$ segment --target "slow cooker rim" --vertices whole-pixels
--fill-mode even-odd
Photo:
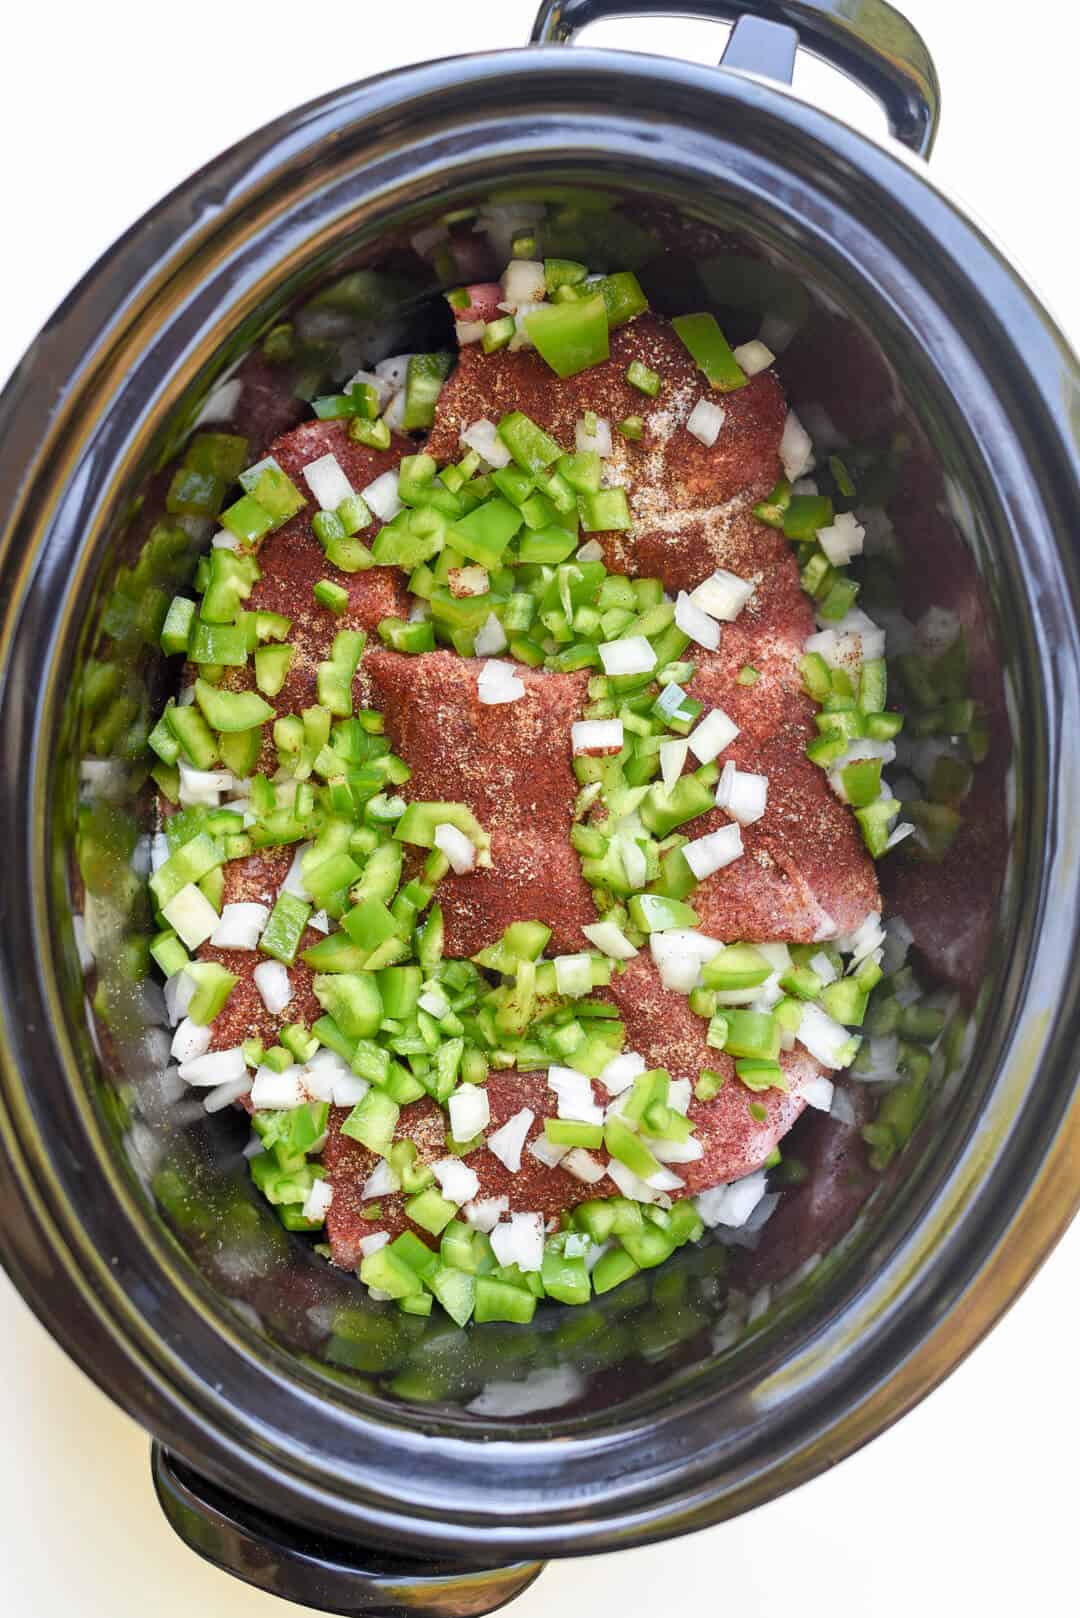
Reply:
[[[165,217],[171,209],[177,208],[188,198],[196,200],[201,183],[211,184],[221,165],[227,165],[230,159],[235,163],[240,153],[251,157],[251,167],[270,166],[269,159],[275,148],[277,132],[283,136],[283,144],[288,145],[288,134],[304,123],[305,117],[330,108],[347,109],[358,92],[351,90],[323,100],[286,117],[257,134],[193,178],[159,206],[149,218]],[[490,1527],[483,1530],[485,1544],[489,1550],[496,1543],[501,1550],[515,1543],[527,1544],[532,1552],[538,1548],[568,1550],[587,1548],[596,1549],[601,1544],[610,1544],[629,1533],[635,1541],[655,1533],[669,1533],[674,1531],[670,1516],[662,1523],[657,1521],[658,1513],[654,1506],[648,1513],[649,1521],[631,1523],[625,1516],[616,1527],[616,1518],[611,1519],[602,1537],[594,1531],[580,1533],[576,1530],[573,1544],[539,1537],[535,1532],[530,1533],[528,1540],[514,1541],[499,1534],[493,1535]],[[743,81],[733,81],[729,75],[719,76],[707,70],[680,68],[677,73],[675,65],[647,57],[633,58],[634,68],[625,67],[620,56],[618,70],[624,74],[655,77],[659,68],[666,77],[676,77],[681,84],[693,83],[713,96],[720,94],[751,99],[760,107],[762,96],[778,100],[780,92]],[[470,69],[478,73],[495,71],[493,65],[503,58],[486,57],[458,59],[451,63],[437,64],[417,69],[407,69],[376,82],[384,88],[388,85],[404,90],[410,81],[415,85],[418,93],[430,86],[441,70],[444,74],[453,72],[459,90],[465,90],[464,79]],[[530,76],[547,69],[548,63],[538,58],[550,59],[551,68],[557,67],[560,74],[570,72],[578,78],[597,71],[613,72],[609,53],[573,52],[571,67],[567,59],[568,53],[553,50],[529,53]],[[134,240],[133,232],[95,269],[68,302],[64,309],[75,306],[93,291],[106,273],[114,280],[127,248]],[[789,103],[787,121],[808,133],[807,127],[824,116],[798,102],[795,97],[783,97]],[[43,1290],[38,1279],[29,1280],[25,1269],[35,1261],[24,1256],[21,1262],[17,1259],[12,1268],[23,1271],[24,1290],[34,1294],[31,1301],[40,1303]],[[461,1526],[457,1525],[447,1534],[434,1538],[430,1532],[433,1524],[424,1525],[429,1532],[425,1542],[460,1549]],[[849,139],[860,142],[869,152],[874,153],[874,162],[895,156],[883,148],[878,152],[870,142],[847,132]],[[699,1502],[693,1509],[693,1519],[679,1520],[679,1527],[699,1526],[707,1518],[702,1515],[703,1508]],[[143,1402],[129,1395],[129,1407],[137,1407],[147,1424],[162,1429],[148,1414]],[[1022,295],[1029,311],[1040,320],[1045,320],[1035,299],[1025,289]],[[415,1519],[405,1519],[406,1531],[414,1541],[419,1537]],[[1045,1163],[1040,1183],[1058,1160],[1058,1152]],[[33,1246],[32,1233],[28,1230],[22,1233],[28,1249]],[[909,1390],[916,1389],[917,1380],[909,1375],[906,1380]],[[391,1519],[384,1514],[386,1532],[391,1532]],[[1068,353],[1063,347],[1062,363],[1068,365]],[[523,53],[506,53],[511,62]],[[191,1448],[182,1444],[185,1453],[192,1456]],[[371,85],[359,87],[361,91],[370,92]],[[1059,430],[1059,436],[1066,448],[1064,433]],[[70,1332],[57,1332],[70,1340]],[[349,1520],[355,1525],[358,1517],[354,1514]],[[1075,1200],[1075,1188],[1067,1187]],[[109,1389],[116,1397],[116,1388],[113,1384]],[[370,1526],[370,1519],[363,1517],[365,1526]],[[925,184],[921,175],[916,175],[919,183]],[[829,119],[829,126],[834,130],[843,126],[833,126]],[[909,1402],[917,1395],[911,1391]],[[1017,1260],[1017,1273],[1022,1260]],[[958,222],[968,228],[962,218]],[[152,1414],[161,1415],[158,1409]]]

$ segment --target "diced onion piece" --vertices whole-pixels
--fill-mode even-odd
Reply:
[[[794,410],[788,410],[779,446],[779,453],[785,476],[792,483],[809,471],[814,466],[814,455],[812,441]]]
[[[516,308],[524,304],[534,304],[544,300],[546,293],[545,271],[543,262],[524,259],[512,259],[501,277],[501,284],[504,302]]]
[[[663,686],[655,705],[668,720],[681,708],[685,693],[681,686],[674,682],[669,682]]]
[[[332,1102],[334,1081],[339,1072],[350,1072],[345,1063],[338,1055],[323,1048],[318,1051],[313,1058],[304,1065],[302,1082],[305,1090],[310,1098],[317,1101]]]
[[[584,935],[598,950],[615,960],[625,960],[633,958],[638,952],[615,922],[605,921],[583,926],[582,931]]]
[[[367,386],[374,389],[377,397],[377,403],[380,410],[387,404],[394,390],[394,386],[387,377],[380,376],[377,372],[360,369],[353,374],[344,385],[343,390],[346,394],[355,386]]]
[[[688,746],[701,763],[709,763],[725,750],[740,733],[739,728],[725,711],[715,707],[702,719],[687,739]]]
[[[759,339],[753,339],[734,348],[733,352],[736,362],[747,377],[751,377],[770,367],[775,362],[775,354]]]
[[[247,1077],[247,1069],[241,1046],[226,1050],[209,1052],[179,1065],[179,1077],[191,1086],[212,1087]]]
[[[574,997],[580,997],[590,994],[592,987],[591,956],[586,952],[576,954],[555,956],[554,961],[556,984],[559,994]]]
[[[303,1104],[307,1100],[302,1080],[302,1068],[297,1064],[292,1064],[280,1073],[264,1065],[257,1069],[251,1091],[252,1104],[255,1110],[293,1109]]]
[[[740,825],[749,825],[763,817],[767,805],[769,777],[763,775],[738,770],[733,761],[728,760],[725,764],[717,784],[715,799],[717,807],[726,810]]]
[[[267,1011],[273,1016],[278,1015],[292,999],[293,991],[287,968],[280,961],[269,960],[260,962],[253,972],[253,980]]]
[[[205,1112],[212,1114],[233,1104],[249,1093],[251,1086],[251,1077],[245,1073],[244,1077],[224,1083],[213,1088],[204,1097],[203,1104]]]
[[[211,548],[238,551],[240,547],[240,542],[237,536],[223,530],[213,535],[211,542]]]
[[[503,626],[494,613],[489,613],[475,638],[474,649],[477,656],[487,658],[492,657],[506,649],[508,642]]]
[[[218,923],[218,913],[195,884],[189,883],[179,891],[162,910],[162,915],[167,924],[174,930],[190,951],[209,940]]]
[[[400,1180],[386,1159],[380,1159],[371,1173],[364,1182],[359,1195],[362,1201],[375,1200],[394,1193],[400,1189]]]
[[[711,447],[715,444],[726,416],[726,412],[723,407],[706,398],[702,398],[693,406],[686,423],[687,430],[706,447]]]
[[[650,1138],[649,1145],[654,1155],[663,1165],[681,1165],[698,1161],[704,1156],[704,1148],[700,1140],[692,1136],[683,1142],[669,1141]],[[655,1182],[657,1176],[652,1176],[651,1184]]]
[[[478,320],[473,321],[461,321],[455,322],[455,334],[460,347],[468,346],[481,340],[485,330],[485,322]]]
[[[486,1139],[486,1145],[511,1173],[519,1173],[521,1165],[521,1155],[529,1130],[536,1116],[530,1108],[523,1108]]]
[[[467,1204],[462,1210],[466,1220],[472,1228],[488,1233],[498,1224],[502,1214],[508,1210],[509,1198],[505,1194],[497,1197],[480,1199]]]
[[[623,1195],[636,1201],[670,1207],[670,1199],[666,1192],[651,1185],[633,1173],[627,1166],[617,1159],[613,1158],[608,1162],[606,1171]]]
[[[477,1174],[463,1159],[456,1157],[448,1157],[433,1163],[432,1169],[443,1195],[449,1200],[460,1206],[475,1199],[480,1188],[480,1182]]]
[[[766,1193],[766,1176],[764,1171],[759,1170],[738,1180],[713,1187],[694,1198],[694,1204],[703,1222],[710,1228],[722,1225],[731,1228],[743,1227]]]
[[[650,949],[665,987],[688,995],[699,983],[701,966],[724,947],[720,941],[710,938],[694,929],[685,928],[650,934]]]
[[[656,665],[657,659],[654,649],[644,636],[629,636],[600,644],[598,649],[604,672],[607,676],[634,675],[651,672]]]
[[[665,789],[670,792],[681,774],[689,751],[689,742],[685,739],[673,739],[661,743],[659,752],[662,782]]]
[[[544,1241],[544,1221],[541,1213],[512,1213],[509,1221],[495,1226],[490,1233],[492,1247],[499,1264],[505,1266],[516,1264],[525,1273],[537,1272],[542,1268]]]
[[[199,427],[207,423],[217,423],[230,421],[237,410],[243,390],[243,381],[234,377],[218,385],[209,395],[202,406],[192,426]]]
[[[180,801],[183,806],[195,806],[218,807],[222,792],[230,791],[236,782],[234,776],[228,771],[205,771],[192,768],[181,760],[179,764],[180,788]]]
[[[253,902],[239,902],[224,905],[217,925],[210,941],[215,947],[245,950],[254,950],[270,916],[268,906]]]
[[[612,453],[612,437],[610,420],[597,416],[596,431],[590,434],[583,419],[577,421],[575,429],[575,446],[578,452],[589,452],[594,451],[602,457],[610,457]]]
[[[559,1166],[581,1182],[587,1184],[595,1184],[604,1178],[607,1169],[604,1164],[585,1148],[577,1147],[566,1153]]]
[[[838,974],[832,962],[824,952],[818,952],[808,960],[808,964],[821,980],[823,985],[827,985],[837,979]]]
[[[494,469],[501,469],[509,465],[512,457],[509,450],[498,435],[496,425],[487,419],[481,419],[466,427],[460,434],[460,442],[468,448],[476,451],[487,464]]]
[[[383,473],[361,491],[363,499],[373,513],[382,521],[388,522],[404,508],[398,494],[398,471],[391,470]]]
[[[337,1106],[353,1107],[362,1101],[370,1088],[369,1082],[358,1074],[346,1073],[334,1078],[332,1088],[332,1101]]]
[[[308,920],[308,924],[311,928],[324,934],[328,933],[330,929],[329,917],[326,910],[322,909],[312,913]]]
[[[917,829],[913,822],[897,821],[890,833],[886,842],[886,850],[890,850],[908,837],[915,833]]]
[[[574,755],[614,753],[620,752],[624,744],[623,722],[618,719],[588,720],[573,722],[571,729],[572,748]]]
[[[302,872],[303,859],[313,846],[311,843],[302,843],[296,849],[288,872],[279,890],[305,900],[311,900],[312,896],[303,881]]]
[[[631,889],[639,889],[645,886],[647,879],[647,861],[644,852],[633,835],[628,832],[623,832],[615,840],[627,882]]]
[[[451,1007],[440,985],[433,983],[426,986],[418,999],[418,1006],[439,1022],[450,1013]]]
[[[858,1120],[854,1104],[850,1093],[834,1085],[830,1109],[830,1115],[839,1122],[846,1126],[853,1127],[857,1125]]]
[[[315,1180],[302,1208],[302,1214],[305,1219],[315,1221],[322,1220],[330,1208],[334,1194],[333,1187],[328,1180],[321,1179]]]
[[[850,511],[836,515],[832,524],[817,530],[817,541],[830,563],[836,567],[844,567],[856,556],[862,554],[865,535],[865,531]]]
[[[682,631],[697,643],[710,650],[718,650],[720,642],[720,626],[718,622],[694,604],[685,591],[680,591],[676,599],[675,622]]]
[[[197,988],[196,980],[182,969],[169,977],[164,986],[164,996],[169,1023],[175,1027],[186,1015]]]
[[[597,539],[589,539],[579,547],[576,553],[576,560],[584,562],[603,561],[604,553],[603,547]]]
[[[739,824],[733,823],[721,827],[713,832],[689,842],[681,849],[686,861],[696,878],[701,881],[740,858],[744,852]]]
[[[713,618],[725,622],[734,622],[754,594],[754,583],[724,569],[717,569],[690,593],[691,603]]]
[[[839,936],[836,940],[836,947],[844,954],[851,954],[856,964],[884,944],[887,936],[879,911],[870,911],[852,933]],[[893,926],[895,922],[889,922],[889,928]]]
[[[557,1144],[547,1139],[545,1135],[541,1134],[527,1144],[526,1151],[537,1160],[549,1168],[558,1167],[571,1148],[567,1146]]]
[[[490,1121],[490,1105],[486,1090],[481,1086],[463,1083],[451,1095],[448,1102],[452,1134],[456,1141],[468,1141],[487,1128]]]
[[[555,1091],[558,1098],[558,1118],[592,1124],[603,1124],[605,1110],[594,1101],[592,1082],[588,1076],[571,1068],[554,1065],[548,1069],[547,1078],[548,1086]]]
[[[523,681],[518,677],[513,664],[497,659],[488,659],[482,667],[478,679],[477,693],[479,701],[486,705],[497,705],[515,701],[526,695]]]
[[[846,1065],[853,1040],[848,1030],[813,1002],[807,1002],[802,1009],[802,1015],[797,1033],[797,1039],[811,1055],[825,1067],[835,1069]]]
[[[375,376],[384,381],[395,391],[404,387],[407,379],[408,364],[413,355],[408,353],[395,356],[391,356],[378,362],[374,368]]]
[[[592,1245],[592,1240],[587,1233],[570,1232],[566,1235],[564,1245],[564,1252],[567,1257],[585,1257]]]
[[[185,1016],[176,1028],[170,1047],[170,1054],[179,1064],[186,1064],[202,1056],[209,1050],[212,1035],[210,1025],[203,1026],[195,1023]]]
[[[389,1232],[380,1231],[361,1238],[358,1245],[362,1257],[366,1258],[379,1251],[389,1243],[390,1239]],[[369,1288],[369,1292],[374,1296],[378,1289]]]
[[[650,1175],[646,1183],[654,1190],[665,1192],[669,1192],[681,1189],[685,1185],[685,1181],[668,1168],[664,1167]]]
[[[354,491],[340,464],[332,453],[327,453],[302,467],[302,474],[315,500],[323,510],[334,511],[346,500],[350,498]]]
[[[687,1114],[692,1093],[691,1082],[688,1078],[679,1078],[670,1080],[669,1087],[668,1104],[671,1109],[683,1116]]]
[[[835,1088],[833,1082],[822,1075],[818,1075],[803,1083],[799,1093],[809,1106],[817,1110],[828,1112],[832,1110]]]
[[[392,397],[388,405],[383,410],[383,419],[387,427],[393,432],[400,432],[404,430],[406,395],[405,389],[401,388]]]
[[[447,858],[453,871],[457,874],[464,874],[472,870],[476,861],[476,848],[472,841],[457,827],[447,822],[437,824],[434,830],[434,844]]]
[[[645,1058],[635,1052],[623,1052],[612,1058],[600,1072],[599,1081],[613,1096],[621,1094],[631,1087],[638,1076],[646,1070]]]

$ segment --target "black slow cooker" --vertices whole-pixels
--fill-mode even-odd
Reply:
[[[881,0],[678,0],[679,13],[736,21],[722,69],[564,47],[597,16],[665,11],[650,0],[545,0],[530,49],[429,63],[351,87],[293,112],[216,159],[133,228],[70,295],[25,356],[0,401],[0,727],[4,750],[0,843],[8,852],[0,943],[0,1174],[3,1262],[33,1309],[75,1360],[154,1436],[154,1479],[168,1519],[194,1549],[253,1584],[331,1612],[484,1613],[526,1587],[545,1557],[614,1550],[713,1524],[799,1484],[883,1430],[955,1366],[1018,1293],[1071,1217],[1080,1193],[1078,871],[1073,842],[1080,773],[1080,370],[1046,312],[994,247],[924,173],[939,114],[935,71],[920,38]],[[800,413],[881,448],[890,471],[877,497],[905,554],[902,607],[956,612],[991,729],[986,767],[952,860],[937,866],[895,855],[882,868],[888,910],[906,918],[925,969],[939,974],[963,1029],[911,1144],[844,1217],[821,1219],[805,1197],[755,1251],[735,1254],[742,1284],[771,1288],[751,1331],[726,1332],[725,1252],[709,1242],[586,1310],[543,1309],[534,1330],[394,1318],[280,1227],[247,1187],[239,1119],[207,1115],[170,1081],[159,991],[140,964],[149,819],[144,720],[165,693],[153,625],[161,599],[192,573],[198,549],[155,540],[154,495],[194,419],[238,377],[257,401],[268,337],[289,310],[361,347],[383,331],[401,347],[430,331],[452,270],[428,251],[447,216],[508,218],[569,209],[597,253],[632,259],[658,307],[707,294],[737,336],[777,313],[792,330],[779,370]],[[862,82],[885,107],[895,142],[875,145],[785,89],[800,42]]]

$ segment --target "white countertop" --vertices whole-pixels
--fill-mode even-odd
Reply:
[[[1080,1227],[1068,1236],[1019,1304],[956,1376],[899,1425],[825,1477],[746,1517],[674,1544],[551,1567],[512,1611],[524,1618],[557,1612],[628,1618],[700,1603],[743,1618],[765,1618],[797,1606],[805,1618],[909,1618],[912,1611],[1000,1618],[1049,1606],[1069,1611],[1075,1554],[1074,1495],[1061,1458],[1080,1426],[1080,1381],[1074,1372]],[[136,7],[117,0],[80,5],[20,7],[5,22],[5,83],[0,115],[5,157],[4,301],[0,313],[1,377],[84,268],[134,219],[203,160],[290,105],[412,58],[524,43],[533,15],[531,0],[414,0],[407,9],[373,4],[285,6],[280,0],[189,0],[174,8]],[[277,1618],[286,1608],[206,1567],[171,1537],[152,1496],[146,1437],[64,1358],[0,1274],[0,1608],[20,1618],[192,1618]],[[1065,154],[1075,147],[1076,64],[1080,56],[1080,23],[1056,0],[1029,0],[1022,12],[1002,1],[910,0],[904,9],[922,30],[940,68],[946,114],[932,170],[977,212],[1037,284],[1080,345],[1075,174]],[[718,57],[709,25],[664,23],[597,27],[590,42]],[[841,111],[834,76],[811,65],[802,87]],[[185,74],[195,84],[213,59],[224,66],[185,106]],[[846,92],[841,110],[856,118],[862,97]]]

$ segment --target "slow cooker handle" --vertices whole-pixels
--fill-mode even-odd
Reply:
[[[442,1561],[417,1561],[311,1534],[244,1504],[193,1473],[177,1457],[155,1442],[152,1448],[152,1472],[157,1497],[168,1522],[185,1544],[214,1566],[270,1594],[321,1611],[359,1618],[410,1618],[421,1612],[428,1618],[478,1618],[496,1611],[528,1588],[545,1565],[539,1562],[522,1562],[492,1569],[479,1569]]]
[[[840,69],[873,95],[885,110],[891,135],[919,156],[929,158],[940,121],[940,88],[935,65],[920,34],[887,0],[790,0],[542,0],[530,41],[535,44],[570,43],[578,31],[601,19],[676,16],[735,23],[722,65],[791,82],[796,47],[800,44]]]

